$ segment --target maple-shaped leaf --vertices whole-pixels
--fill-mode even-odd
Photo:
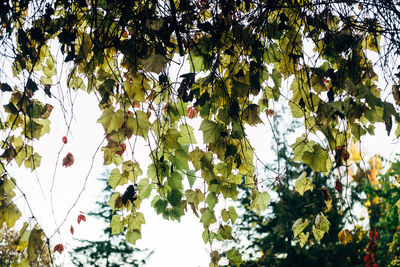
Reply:
[[[62,244],[58,244],[54,246],[53,252],[59,252],[61,255],[64,250],[64,246]]]
[[[302,218],[300,218],[295,221],[296,222],[292,225],[292,229],[294,237],[296,237],[301,233],[302,233],[305,228],[309,223],[308,219],[304,219],[304,222]]]
[[[318,214],[315,220],[315,227],[325,232],[328,232],[330,224],[328,220],[322,212],[319,214]]]
[[[309,237],[309,233],[308,231],[305,235],[302,231],[298,236],[297,238],[299,242],[301,247],[305,247],[304,246],[307,242]]]
[[[260,109],[258,105],[254,104],[250,104],[243,112],[243,119],[250,125],[255,125],[261,123],[262,123],[262,121],[260,117],[259,118]]]
[[[0,215],[1,213],[0,220],[0,225],[3,225],[4,221],[9,229],[10,228],[14,226],[17,220],[21,217],[21,213],[18,208],[15,204],[11,204],[7,205],[4,205],[0,206]]]
[[[352,242],[353,240],[353,238],[348,229],[344,229],[346,230],[341,230],[338,234],[338,238],[341,244],[344,245],[345,245]]]
[[[303,172],[300,176],[296,181],[295,183],[295,187],[296,191],[298,191],[300,195],[303,195],[305,191],[310,190],[312,191],[313,190],[313,186],[311,180],[307,177],[306,176],[306,172]]]
[[[29,261],[31,262],[35,262],[42,251],[44,242],[43,239],[43,230],[39,229],[35,227],[30,233],[28,241],[28,247],[27,252]]]
[[[81,221],[82,221],[86,222],[86,218],[85,215],[81,214],[79,214],[77,218],[77,221],[79,225]]]
[[[121,221],[121,216],[117,214],[114,214],[111,220],[110,226],[112,231],[112,235],[121,233],[124,229],[124,223],[125,222]]]
[[[131,129],[133,134],[136,135],[141,136],[145,139],[146,139],[151,125],[148,119],[148,117],[146,113],[140,110],[135,111],[136,116],[135,118],[129,119],[127,121],[127,129]]]
[[[164,56],[157,54],[153,54],[144,61],[144,69],[149,72],[153,72],[157,74],[160,74],[165,65],[168,61],[168,59]]]
[[[135,231],[128,231],[126,235],[126,240],[130,243],[134,245],[135,245],[136,241],[139,239],[141,239],[141,232],[137,230],[133,230]]]
[[[251,208],[255,210],[262,211],[264,211],[267,207],[269,203],[270,199],[270,196],[268,192],[258,192],[257,190],[253,190],[253,199],[251,204]]]
[[[145,100],[145,95],[146,91],[151,89],[149,85],[149,81],[144,76],[140,75],[134,75],[130,77],[123,83],[123,88],[125,91],[130,100],[131,101],[144,102]]]
[[[138,184],[138,196],[142,199],[148,198],[151,194],[152,189],[154,188],[154,184],[150,182],[151,181],[147,178],[144,178],[140,180]]]
[[[74,232],[74,228],[71,224],[70,231],[70,232],[73,236]]]
[[[323,237],[325,233],[323,230],[319,229],[314,226],[312,227],[312,231],[316,240],[320,241]]]
[[[316,144],[312,146],[313,151],[312,152],[308,151],[304,151],[302,158],[302,161],[311,167],[314,171],[321,172],[329,172],[332,165],[327,151],[323,149],[320,145]]]
[[[32,171],[36,169],[36,168],[40,166],[41,162],[41,157],[36,151],[35,153],[31,155],[24,161],[24,165],[26,168],[30,168]],[[73,160],[72,161],[73,163]]]
[[[219,138],[221,138],[221,133],[222,131],[219,125],[216,123],[212,121],[208,120],[203,120],[203,121],[200,126],[200,130],[204,131],[203,132],[203,142],[206,143],[216,143]]]
[[[196,189],[195,191],[190,189],[188,190],[186,190],[186,194],[187,202],[191,203],[196,207],[194,208],[198,208],[198,204],[202,202],[204,199],[204,194],[200,191],[202,190]]]
[[[128,221],[128,228],[131,230],[141,230],[141,227],[144,223],[145,225],[145,218],[143,214],[144,213],[138,212],[135,215],[131,214],[127,217]]]
[[[96,121],[102,124],[104,129],[107,134],[112,132],[114,131],[118,131],[121,127],[125,120],[125,116],[123,111],[119,110],[115,112],[111,109],[105,109],[102,114],[100,118]]]
[[[232,262],[234,265],[238,266],[243,262],[241,256],[241,255],[237,250],[233,249],[227,251],[227,257],[231,263]]]

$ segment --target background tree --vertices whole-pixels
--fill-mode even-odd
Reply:
[[[400,237],[399,233],[400,225],[400,197],[399,193],[400,181],[400,161],[397,159],[389,163],[390,167],[385,173],[378,175],[377,183],[371,185],[367,183],[365,179],[359,182],[364,186],[366,195],[365,204],[368,210],[371,229],[376,229],[378,233],[377,246],[373,252],[376,260],[380,266],[398,266],[400,263]]]
[[[246,133],[250,126],[262,126],[265,112],[270,115],[276,102],[283,101],[290,109],[292,118],[302,118],[303,132],[292,146],[295,161],[307,164],[313,172],[328,175],[331,170],[344,164],[351,139],[355,142],[368,133],[373,133],[375,123],[383,122],[389,135],[397,125],[396,135],[400,134],[399,122],[400,88],[398,70],[392,71],[398,49],[400,13],[396,1],[354,3],[350,1],[274,1],[256,0],[234,1],[154,1],[125,1],[77,0],[55,1],[4,1],[0,11],[2,55],[8,71],[0,77],[5,106],[1,106],[1,175],[0,189],[6,193],[0,204],[0,223],[12,227],[22,214],[14,202],[15,191],[8,185],[20,183],[18,177],[14,178],[8,165],[24,166],[33,171],[39,166],[42,158],[34,148],[36,141],[51,130],[49,117],[53,108],[48,98],[55,98],[63,109],[67,102],[64,95],[83,89],[97,97],[101,114],[98,122],[103,126],[105,138],[101,150],[104,156],[104,165],[114,165],[109,177],[109,184],[115,191],[109,203],[113,210],[124,210],[123,216],[115,214],[112,219],[112,232],[118,234],[127,229],[127,240],[133,244],[140,238],[144,215],[139,211],[141,201],[151,196],[153,209],[167,219],[180,220],[189,206],[198,214],[204,227],[203,239],[211,245],[220,236],[231,237],[229,224],[217,222],[217,218],[226,217],[215,209],[217,202],[229,199],[236,200],[241,184],[252,188],[252,208],[261,212],[268,207],[269,191],[257,186],[255,164],[265,164],[265,159],[258,158]],[[31,247],[38,251],[64,225],[64,219],[49,236],[42,228],[33,232]],[[151,161],[145,178],[136,152],[139,138],[146,143]],[[128,201],[119,191],[130,182],[139,184],[135,201]],[[299,229],[310,222],[306,217],[295,221],[296,237],[306,244],[309,237]],[[315,216],[314,228],[325,233],[328,226],[323,212]],[[74,155],[70,152],[63,154],[62,166],[74,168]],[[240,255],[233,249],[227,256],[240,262]],[[384,84],[378,82],[377,69],[384,73]],[[197,143],[194,131],[202,132],[202,142]],[[235,207],[226,207],[230,217],[235,217]],[[17,187],[16,191],[29,203],[24,192]],[[213,263],[217,265],[218,253],[213,252]],[[302,180],[307,186],[311,177],[304,176]],[[36,253],[30,260],[36,260]]]
[[[360,204],[361,185],[354,184],[351,189],[351,195],[346,201],[342,192],[344,179],[340,179],[337,174],[329,173],[329,177],[315,172],[307,165],[294,162],[292,153],[287,140],[289,135],[293,135],[299,125],[297,121],[288,124],[279,114],[284,114],[284,112],[274,114],[274,137],[271,148],[275,152],[276,158],[275,162],[266,168],[264,173],[258,177],[260,184],[274,192],[267,211],[262,213],[256,212],[251,208],[252,194],[250,189],[242,190],[239,199],[240,205],[238,218],[233,230],[235,242],[230,241],[224,242],[240,251],[247,260],[240,266],[364,266],[364,250],[367,243],[366,230],[358,226],[349,232],[348,227],[354,228],[354,218],[353,214],[356,204]],[[310,238],[303,243],[292,241],[294,237],[293,223],[299,218],[307,218],[312,222],[321,211],[330,221],[329,231],[323,235],[322,239],[316,238],[311,227],[307,225],[304,232],[309,232]],[[313,191],[306,191],[303,196],[296,189],[296,183],[304,172],[309,176],[313,187]],[[351,240],[338,239],[339,232],[346,233]],[[274,173],[280,174],[274,178]],[[278,165],[280,169],[276,169]]]
[[[69,252],[72,262],[76,266],[99,266],[106,267],[129,266],[143,266],[152,253],[142,249],[137,248],[127,242],[122,234],[113,235],[110,225],[113,215],[118,212],[112,210],[107,203],[112,193],[107,181],[108,174],[104,174],[104,176],[98,179],[101,183],[107,185],[102,189],[102,193],[96,202],[97,208],[86,214],[102,222],[106,226],[103,231],[103,235],[97,240],[85,240],[77,239],[81,244],[74,247],[72,251]]]

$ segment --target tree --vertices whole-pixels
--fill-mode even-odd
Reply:
[[[364,183],[366,198],[365,204],[368,209],[371,228],[377,231],[378,235],[377,246],[370,246],[372,248],[377,263],[378,262],[383,266],[398,266],[400,262],[399,254],[400,250],[400,240],[398,230],[400,226],[400,197],[398,193],[399,179],[400,163],[398,159],[397,159],[390,163],[390,168],[383,174],[379,175],[378,183],[371,186]]]
[[[76,246],[70,253],[72,263],[76,266],[85,266],[88,264],[91,266],[103,266],[107,267],[116,266],[137,266],[145,264],[145,260],[152,254],[134,247],[126,241],[122,235],[112,235],[112,231],[110,226],[107,226],[101,239],[93,241],[89,240],[79,240],[81,244],[80,246]],[[107,225],[111,223],[113,215],[117,213],[110,208],[106,200],[110,198],[111,194],[111,188],[107,182],[107,178],[108,174],[103,175],[105,176],[98,179],[101,182],[106,184],[102,191],[101,200],[96,201],[97,209],[87,214],[99,219]]]
[[[258,159],[246,134],[254,126],[262,126],[265,113],[272,114],[275,102],[282,101],[290,108],[292,117],[303,119],[304,133],[292,146],[295,160],[306,164],[315,172],[327,173],[345,164],[349,140],[358,141],[364,134],[373,133],[374,124],[383,122],[389,134],[400,119],[397,111],[400,103],[399,74],[394,72],[392,61],[398,51],[400,14],[394,1],[365,1],[361,4],[350,1],[277,1],[255,0],[233,1],[164,1],[148,0],[144,1],[60,0],[49,2],[37,0],[3,2],[1,10],[2,56],[14,77],[2,76],[1,87],[6,103],[1,110],[2,148],[1,156],[1,188],[6,197],[2,199],[0,223],[12,227],[22,214],[13,202],[15,192],[5,184],[18,185],[19,179],[10,173],[9,163],[33,170],[40,165],[41,157],[34,148],[35,142],[50,131],[49,117],[53,107],[47,103],[46,97],[58,98],[64,106],[63,93],[82,89],[97,97],[102,114],[98,121],[104,126],[105,143],[102,148],[105,165],[115,165],[108,182],[116,192],[112,195],[110,205],[115,210],[126,210],[123,216],[113,215],[112,233],[119,233],[128,227],[127,240],[134,244],[141,236],[140,202],[151,196],[154,209],[166,219],[179,220],[189,206],[199,215],[204,226],[203,239],[211,245],[220,228],[229,229],[225,223],[213,227],[221,215],[215,209],[216,203],[223,199],[236,200],[240,184],[253,188],[252,207],[258,210],[267,209],[269,194],[257,186],[254,164],[265,159]],[[147,143],[151,161],[145,179],[135,150],[138,138]],[[136,201],[124,201],[118,190],[126,188],[128,181],[139,184]],[[62,166],[73,167],[74,154],[65,154]],[[173,66],[186,64],[190,70],[174,75]],[[196,145],[196,121],[200,124],[202,142]],[[385,85],[378,84],[377,70],[383,70]],[[40,237],[31,244],[41,248],[45,242]],[[231,251],[230,258],[240,262],[237,251]],[[378,62],[371,61],[372,55],[378,55]],[[215,265],[219,253],[213,252]],[[44,234],[47,241],[54,235]],[[66,79],[56,73],[67,73]],[[130,221],[140,221],[131,227]],[[189,186],[182,182],[186,176]],[[386,90],[394,83],[393,91]],[[389,94],[396,103],[388,100]],[[60,84],[59,93],[54,88]]]
[[[291,125],[289,129],[285,128],[287,123],[283,126],[279,115],[275,113],[274,124],[276,143],[272,148],[276,155],[276,161],[270,168],[266,168],[265,173],[259,183],[277,193],[269,204],[270,210],[266,213],[254,212],[251,206],[252,194],[250,188],[242,191],[239,198],[241,212],[233,229],[235,242],[225,241],[227,247],[234,246],[247,260],[240,266],[362,266],[367,242],[366,230],[359,226],[355,226],[351,214],[355,209],[355,204],[362,204],[360,197],[363,188],[361,184],[352,183],[352,193],[347,200],[343,198],[342,182],[339,175],[331,173],[329,177],[316,173],[308,165],[293,162],[286,136],[295,131],[295,126]],[[321,213],[329,219],[329,230],[321,235],[309,224],[295,236],[296,232],[292,224],[300,218],[306,218],[310,223]],[[304,191],[300,190],[299,182],[304,172],[309,179],[311,187]],[[309,238],[303,241],[301,233],[305,233]],[[280,174],[275,178],[268,178],[276,172]],[[294,237],[299,242],[290,242]],[[275,166],[280,166],[281,170],[277,170]]]

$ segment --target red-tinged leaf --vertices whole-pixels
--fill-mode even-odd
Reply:
[[[373,267],[378,267],[378,264],[377,263],[373,263],[372,266]]]
[[[79,214],[81,215],[78,215],[77,221],[79,225],[81,221],[82,221],[86,222],[86,218],[83,214]]]
[[[62,244],[58,244],[54,246],[53,252],[59,252],[61,255],[64,250],[64,248]]]
[[[68,140],[66,136],[63,136],[62,138],[62,142],[65,144],[69,143],[68,142]]]
[[[375,229],[369,231],[369,236],[372,240],[376,241],[376,240],[379,235],[378,231]]]
[[[73,236],[74,232],[74,229],[72,225],[70,228],[70,232]]]
[[[272,109],[266,109],[265,112],[267,116],[273,116],[274,114],[274,110]]]
[[[188,115],[189,119],[195,118],[198,115],[199,111],[196,107],[189,107],[187,111],[188,111]]]
[[[342,191],[342,182],[341,184],[340,180],[336,180],[335,184],[335,188],[340,194]]]
[[[72,153],[68,153],[64,159],[63,158],[62,166],[67,167],[71,166],[74,162],[74,157]]]
[[[125,152],[126,148],[126,147],[125,143],[123,143],[119,146],[121,147],[120,150],[119,149],[116,153],[117,155],[121,155]]]

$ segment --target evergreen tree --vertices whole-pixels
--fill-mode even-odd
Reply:
[[[274,166],[280,166],[280,170],[270,167],[266,173],[266,178],[272,173],[279,173],[275,179],[263,179],[259,177],[259,186],[265,186],[273,189],[277,194],[271,198],[268,213],[257,213],[251,208],[252,190],[248,189],[243,190],[239,198],[242,207],[242,212],[235,224],[236,229],[232,232],[236,234],[234,247],[242,253],[247,260],[241,266],[360,266],[365,265],[363,259],[367,242],[367,233],[357,226],[352,232],[354,240],[344,245],[339,242],[338,235],[340,231],[345,230],[346,224],[353,224],[351,212],[358,200],[362,186],[352,184],[350,201],[345,200],[340,192],[339,182],[332,184],[332,180],[336,179],[331,172],[329,178],[320,173],[313,172],[307,165],[293,162],[289,151],[293,151],[287,144],[286,134],[293,132],[296,126],[292,126],[285,132],[278,132],[282,129],[281,120],[276,117],[274,128],[278,131],[275,135],[276,145],[272,146],[278,157]],[[327,217],[330,223],[329,230],[320,241],[316,240],[313,234],[312,223],[321,212]],[[295,239],[292,226],[298,218],[307,218],[310,222],[303,232],[309,232],[308,241],[302,246]],[[311,179],[314,189],[301,195],[294,188],[296,181],[304,171]]]
[[[93,241],[91,240],[78,240],[82,244],[74,248],[70,254],[72,262],[76,266],[99,266],[110,267],[133,266],[140,266],[145,264],[145,262],[152,253],[147,251],[147,249],[139,249],[128,243],[123,234],[116,234],[112,235],[111,227],[107,226],[103,232],[102,239]],[[116,212],[109,207],[108,202],[112,192],[110,187],[107,182],[108,173],[97,180],[107,185],[102,190],[103,194],[101,195],[100,200],[96,201],[97,209],[87,214],[101,220],[108,225],[111,221],[112,217]]]

